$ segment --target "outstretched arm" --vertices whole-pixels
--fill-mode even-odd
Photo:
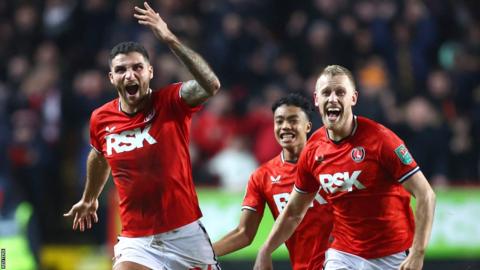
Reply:
[[[96,212],[98,208],[98,198],[108,178],[110,168],[105,158],[99,153],[93,149],[89,153],[87,160],[87,179],[83,195],[79,202],[72,206],[69,212],[63,215],[67,217],[74,216],[73,225],[73,230],[79,229],[84,232],[85,228],[91,228],[92,224],[92,218],[95,223],[98,222],[98,217]]]
[[[412,246],[409,254],[405,260],[400,266],[400,270],[421,270],[423,266],[425,251],[427,247],[431,232],[435,207],[435,194],[422,172],[417,172],[409,179],[402,184],[416,199],[415,222],[415,233]]]
[[[238,250],[251,244],[257,232],[262,217],[255,211],[244,209],[242,212],[238,226],[218,241],[213,244],[213,248],[217,256],[222,256],[233,252]]]
[[[299,192],[294,189],[291,194],[287,205],[275,222],[267,240],[260,250],[257,256],[254,268],[256,270],[268,270],[273,269],[271,255],[275,249],[276,249],[290,237],[302,220],[315,196],[315,193],[304,194]]]
[[[145,1],[144,5],[144,9],[136,7],[134,17],[138,19],[139,24],[145,25],[151,28],[156,37],[167,44],[169,47],[180,60],[188,69],[196,80],[185,83],[181,90],[181,94],[186,103],[193,107],[198,105],[217,93],[220,88],[220,84],[219,80],[207,63],[201,56],[180,42],[176,36],[171,32],[166,24],[157,12],[155,12]]]

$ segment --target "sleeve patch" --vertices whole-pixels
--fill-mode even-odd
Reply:
[[[407,148],[402,144],[394,150],[395,153],[403,164],[408,165],[412,163],[413,161],[413,159]]]

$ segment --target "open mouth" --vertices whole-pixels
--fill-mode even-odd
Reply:
[[[126,92],[130,95],[134,95],[138,92],[139,88],[139,85],[137,84],[133,84],[135,85],[129,85],[125,87]]]
[[[281,133],[280,136],[279,135],[281,141],[285,143],[292,142],[295,138],[295,134],[293,133]]]
[[[341,109],[339,108],[335,108],[331,107],[333,108],[328,108],[326,109],[326,113],[328,120],[333,121],[334,121],[339,118],[339,117],[341,113]]]

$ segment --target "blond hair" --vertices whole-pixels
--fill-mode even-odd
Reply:
[[[343,75],[347,76],[348,78],[351,82],[354,88],[356,88],[354,79],[352,74],[351,71],[344,67],[339,65],[330,65],[326,67],[325,67],[321,73],[319,77],[319,78],[323,75],[328,75],[332,76]]]

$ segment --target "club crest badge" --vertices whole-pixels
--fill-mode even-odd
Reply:
[[[363,147],[359,146],[354,148],[353,148],[351,152],[351,156],[352,160],[358,163],[364,160],[365,156],[365,149]]]
[[[145,117],[144,122],[145,123],[150,122],[154,117],[156,113],[155,109],[154,109]]]

